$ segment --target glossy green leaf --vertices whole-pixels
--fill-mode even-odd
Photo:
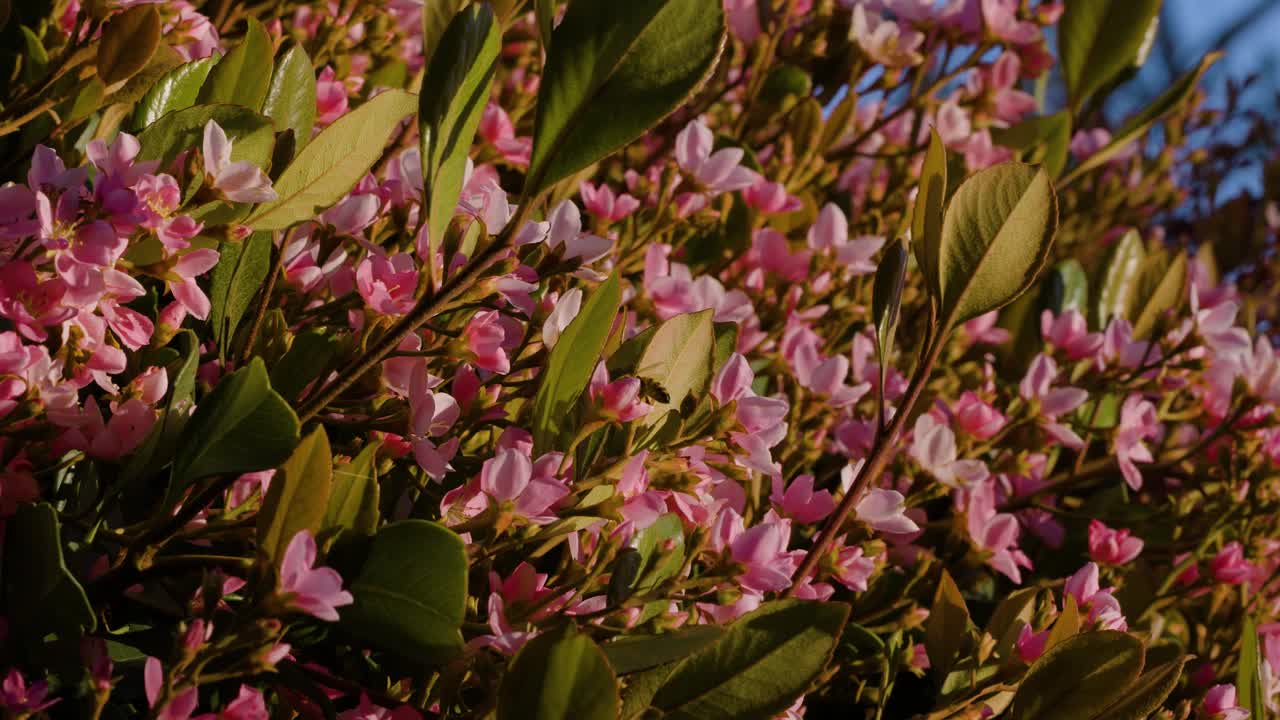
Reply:
[[[947,194],[947,152],[937,131],[932,129],[930,142],[924,161],[911,221],[911,239],[917,261],[930,292],[931,301],[936,304],[941,298],[938,260],[942,238],[943,217]]]
[[[767,603],[732,623],[723,637],[679,663],[652,700],[652,706],[662,711],[668,720],[765,720],[787,708],[826,666],[849,615],[849,607],[843,603],[785,600]]]
[[[622,693],[622,707],[619,717],[623,720],[644,720],[646,712],[657,713],[650,710],[651,701],[670,675],[676,664],[672,662],[628,675],[625,679],[626,683]],[[647,717],[655,717],[652,713]]]
[[[635,546],[639,553],[643,575],[636,589],[637,593],[647,592],[679,572],[685,559],[685,539],[683,523],[677,514],[667,513],[656,519],[652,525],[637,533],[635,540]]]
[[[224,241],[219,244],[219,261],[210,274],[209,296],[211,305],[209,320],[220,357],[226,357],[237,328],[252,302],[259,292],[270,269],[273,244],[270,233],[258,232],[241,241]]]
[[[1118,316],[1127,319],[1138,277],[1140,268],[1146,256],[1145,248],[1140,237],[1136,231],[1130,229],[1116,244],[1111,250],[1098,286],[1095,310],[1097,327],[1101,329],[1105,328],[1112,317]]]
[[[296,147],[300,149],[310,141],[317,111],[317,96],[315,71],[311,60],[302,45],[295,45],[281,55],[273,71],[263,105],[263,114],[273,119],[276,132],[293,131]]]
[[[1190,656],[1182,656],[1177,659],[1162,664],[1143,673],[1134,684],[1127,688],[1125,694],[1111,706],[1092,716],[1092,720],[1144,720],[1159,708],[1174,690],[1182,674],[1184,666]]]
[[[711,378],[712,353],[715,342],[712,311],[708,310],[674,316],[659,325],[639,359],[635,373],[638,377],[652,381],[662,388],[668,397],[665,401],[652,401],[653,409],[643,422],[647,425],[659,423],[669,411],[678,410],[687,397],[703,393]]]
[[[420,133],[421,160],[425,195],[428,199],[428,237],[431,259],[436,257],[460,197],[468,157],[495,75],[500,42],[500,30],[489,4],[475,3],[466,7],[453,18],[442,36],[425,75],[419,102],[418,122]],[[435,261],[427,263],[433,287],[437,282]],[[489,228],[490,232],[498,232],[501,228]]]
[[[1087,274],[1077,259],[1070,258],[1053,267],[1046,275],[1041,298],[1042,309],[1051,309],[1056,315],[1068,310],[1075,310],[1087,319],[1088,315],[1089,287]]]
[[[254,357],[247,366],[223,378],[209,395],[201,400],[182,433],[172,471],[174,490],[180,491],[196,480],[213,475],[246,473],[274,468],[289,457],[300,440],[298,419],[291,407],[271,388],[262,358]]]
[[[1152,103],[1128,120],[1113,134],[1110,143],[1084,160],[1062,179],[1062,185],[1070,184],[1086,173],[1107,163],[1116,155],[1125,150],[1161,118],[1179,107],[1191,97],[1204,73],[1221,55],[1220,51],[1205,55],[1196,67],[1182,76]]]
[[[272,42],[264,27],[256,19],[248,18],[246,35],[237,46],[220,59],[212,69],[201,89],[198,100],[202,104],[228,103],[245,107],[258,112],[262,107],[272,78],[273,57]]]
[[[162,22],[156,6],[149,4],[139,4],[111,17],[102,28],[102,33],[97,52],[96,63],[98,74],[104,84],[110,86],[128,79],[145,67],[158,48],[161,40]]]
[[[615,720],[619,715],[620,703],[617,680],[602,651],[590,638],[577,632],[573,625],[567,624],[531,639],[512,659],[498,692],[497,720]]]
[[[467,556],[462,540],[452,531],[436,523],[413,519],[387,525],[377,532],[363,566],[349,589],[354,597],[354,604],[341,610],[341,624],[356,638],[420,664],[428,664],[446,661],[460,651],[462,643],[460,628],[464,618],[467,593]]]
[[[189,108],[195,104],[200,89],[217,60],[216,55],[183,64],[167,73],[151,87],[135,109],[132,118],[132,126],[136,128],[146,128],[168,113]]]
[[[1076,635],[1044,653],[1030,668],[1017,690],[1009,715],[1010,720],[1075,720],[1092,717],[1124,696],[1142,671],[1144,660],[1144,649],[1141,641],[1126,633],[1105,630]]]
[[[900,313],[902,295],[905,285],[908,260],[908,252],[905,240],[900,239],[890,244],[885,251],[876,272],[873,287],[873,319],[876,327],[877,347],[880,369],[880,387],[885,387],[886,375],[894,345],[894,341]]]
[[[286,547],[299,531],[306,530],[315,535],[322,527],[333,484],[333,462],[329,441],[323,426],[318,425],[298,443],[290,457],[280,466],[272,480],[257,517],[257,539],[259,550],[278,563],[282,560]]]
[[[1127,69],[1141,65],[1154,41],[1162,0],[1126,0],[1120,3],[1109,0],[1073,0],[1065,4],[1065,10],[1058,25],[1058,35],[1062,74],[1066,84],[1072,108],[1078,112],[1089,97],[1105,87]]]
[[[725,21],[721,5],[703,0],[637,0],[625,3],[570,2],[562,20],[554,31],[540,88],[531,161],[523,195],[530,199],[556,183],[636,139],[679,105],[695,90],[712,68],[725,42]]]
[[[6,520],[4,551],[4,597],[9,631],[39,641],[45,632],[74,632],[78,630],[93,630],[96,625],[94,611],[79,583],[65,565],[57,513],[50,504],[43,502],[19,506],[15,514]]]
[[[1043,165],[1053,178],[1059,176],[1066,167],[1071,136],[1071,119],[1069,111],[1062,111],[1051,115],[1032,117],[1008,128],[991,128],[992,140],[998,144],[1019,151],[1023,162]]]
[[[166,114],[146,128],[138,137],[141,147],[137,160],[159,160],[162,166],[167,166],[183,151],[202,147],[205,126],[212,119],[225,131],[232,144],[231,157],[233,161],[247,160],[263,168],[269,167],[274,145],[273,125],[269,119],[245,108],[234,105],[220,104],[216,105],[198,105]]]
[[[415,95],[399,90],[387,90],[335,121],[303,148],[274,184],[278,199],[262,205],[244,223],[257,230],[279,230],[312,218],[339,200],[362,178],[382,155],[385,147],[402,120],[411,114],[417,105]]]
[[[952,667],[957,656],[968,641],[970,620],[967,606],[956,585],[948,572],[943,569],[928,617],[925,624],[925,645],[931,665],[937,672],[939,677],[945,677]]]
[[[310,328],[299,333],[281,359],[272,366],[271,377],[272,385],[281,396],[292,402],[299,398],[307,386],[327,376],[331,363],[339,350],[340,340],[328,331],[318,328]]]
[[[602,646],[605,655],[616,673],[622,675],[633,673],[683,659],[721,638],[725,632],[724,628],[712,625],[695,625],[682,628],[665,634],[652,636],[636,635],[623,636]]]
[[[1265,718],[1266,713],[1262,670],[1263,656],[1257,628],[1252,618],[1246,617],[1242,623],[1239,660],[1235,682],[1237,693],[1237,701],[1240,706],[1250,711],[1250,717]]]
[[[377,530],[379,494],[377,466],[377,454],[379,443],[371,442],[350,462],[337,465],[333,470],[333,483],[322,524],[322,528],[343,527],[364,535],[372,535]]]
[[[423,38],[424,66],[429,66],[433,56],[448,26],[457,14],[471,0],[438,0],[434,2],[427,2],[423,4]]]
[[[1187,296],[1188,276],[1188,260],[1185,251],[1180,251],[1171,259],[1148,256],[1140,270],[1138,283],[1131,313],[1133,320],[1133,338],[1146,339],[1151,335],[1166,312],[1179,309]]]
[[[562,333],[547,361],[533,405],[531,430],[534,438],[535,452],[540,454],[552,449],[562,449],[560,439],[574,423],[576,402],[586,388],[606,342],[621,303],[621,289],[616,272],[596,289],[584,303],[579,313]]]
[[[1047,171],[1016,163],[1004,163],[977,173],[958,188],[945,213],[938,253],[929,262],[938,269],[942,326],[948,328],[1004,306],[1022,294],[1035,280],[1047,260],[1057,225],[1056,198]]]

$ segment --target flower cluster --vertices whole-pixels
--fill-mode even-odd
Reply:
[[[217,718],[639,717],[648,709],[683,717],[1033,717],[1071,693],[1082,717],[1258,718],[1280,707],[1280,364],[1260,308],[1255,258],[1216,257],[1214,239],[1193,236],[1195,133],[1215,121],[1194,88],[1210,57],[1147,109],[1113,128],[1094,109],[1141,55],[1156,10],[1126,10],[1113,58],[1078,55],[1097,13],[1050,0],[667,0],[615,13],[585,2],[254,3],[73,2],[13,13],[29,50],[0,52],[13,84],[0,104],[0,237],[0,530],[3,548],[0,709],[9,716]],[[1040,82],[1061,82],[1065,105],[1048,113]],[[565,710],[541,689],[577,688]],[[1260,222],[1270,248],[1280,224]],[[1104,661],[1116,677],[1088,677]]]

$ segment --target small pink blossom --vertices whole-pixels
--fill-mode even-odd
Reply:
[[[231,161],[232,144],[221,127],[213,120],[209,120],[204,129],[203,152],[206,173],[209,177],[210,186],[219,191],[229,201],[243,203],[261,203],[273,201],[279,197],[272,187],[271,179],[256,165],[248,161]]]
[[[49,687],[47,682],[42,680],[29,684],[20,670],[12,667],[5,677],[0,689],[0,706],[17,718],[40,712],[58,703],[60,699],[47,699]]]
[[[1250,582],[1257,576],[1258,568],[1244,557],[1244,549],[1241,543],[1237,541],[1232,541],[1223,547],[1210,562],[1210,569],[1213,576],[1217,581],[1233,585],[1238,585]]]
[[[828,490],[814,491],[814,478],[811,474],[797,476],[784,490],[782,478],[775,476],[772,480],[771,502],[786,516],[802,524],[811,524],[828,516],[835,508],[835,501]]]
[[[1245,720],[1250,717],[1250,712],[1237,704],[1237,691],[1234,684],[1219,684],[1214,686],[1207,691],[1201,707],[1203,716],[1208,720]]]
[[[599,362],[594,371],[588,387],[588,393],[600,417],[618,423],[625,423],[646,416],[653,407],[640,399],[641,381],[635,377],[625,377],[611,382],[604,362]]]
[[[464,332],[465,342],[478,367],[500,374],[510,372],[510,362],[505,349],[506,331],[499,312],[495,310],[477,312],[473,315]]]
[[[1092,519],[1088,528],[1088,546],[1091,557],[1097,562],[1107,565],[1124,565],[1136,558],[1141,552],[1144,544],[1141,538],[1131,535],[1128,529],[1112,529],[1096,519]]]
[[[695,119],[680,132],[676,138],[675,155],[679,166],[693,177],[707,191],[714,194],[744,189],[756,183],[759,176],[753,171],[739,164],[746,153],[742,148],[728,147],[712,152],[714,138],[710,129],[699,119]]]
[[[364,259],[356,270],[356,285],[359,292],[371,309],[381,314],[396,316],[405,314],[413,309],[419,274],[413,256],[407,253],[399,253],[389,256],[374,252]]]
[[[300,530],[291,540],[281,560],[280,575],[280,590],[291,607],[320,619],[333,622],[340,618],[336,608],[354,603],[354,598],[349,592],[342,590],[342,579],[338,572],[330,568],[316,568],[317,550],[314,538],[308,530]]]
[[[1002,430],[1007,423],[1005,416],[989,404],[983,401],[971,391],[965,391],[952,407],[951,411],[958,426],[967,433],[981,440],[987,440],[993,437]]]
[[[874,488],[867,491],[857,504],[855,509],[858,519],[868,524],[875,530],[886,533],[905,534],[917,532],[920,528],[912,519],[906,516],[905,499],[902,494],[894,490]]]
[[[1065,351],[1069,360],[1078,360],[1094,356],[1102,346],[1103,338],[1101,334],[1088,332],[1086,320],[1080,312],[1072,308],[1055,317],[1051,310],[1045,309],[1041,316],[1041,333],[1046,342]]]
[[[1121,409],[1121,417],[1115,441],[1115,453],[1122,473],[1129,486],[1136,491],[1142,487],[1143,481],[1141,471],[1136,467],[1136,462],[1153,463],[1154,457],[1142,440],[1158,437],[1160,433],[1160,427],[1155,406],[1137,394],[1127,397]]]

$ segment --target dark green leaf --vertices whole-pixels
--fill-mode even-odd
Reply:
[[[1031,624],[1036,608],[1035,601],[1039,593],[1039,588],[1023,588],[1008,595],[997,605],[985,629],[986,633],[996,641],[995,653],[1004,660],[1012,656],[1012,651],[1022,628]]]
[[[584,302],[579,313],[562,333],[548,359],[533,405],[532,428],[536,453],[540,454],[552,449],[561,449],[559,442],[565,431],[573,427],[576,402],[586,388],[606,342],[621,302],[621,290],[618,276],[615,272]]]
[[[299,424],[294,411],[270,386],[266,369],[260,358],[254,356],[249,365],[223,378],[212,392],[202,400],[183,430],[173,468],[173,489],[179,493],[197,479],[213,475],[246,473],[273,468],[289,457],[299,440]]]
[[[145,478],[163,468],[172,460],[179,437],[189,418],[194,402],[196,372],[199,362],[199,341],[191,330],[184,330],[177,333],[170,345],[178,348],[179,360],[167,370],[169,381],[169,395],[162,415],[145,441],[130,457],[121,472],[121,484],[128,485]],[[176,496],[170,496],[171,501],[176,501]]]
[[[379,489],[377,473],[377,454],[379,443],[371,442],[349,463],[340,464],[334,468],[332,489],[322,524],[322,528],[343,527],[364,535],[372,535],[377,530],[379,499]]]
[[[424,66],[429,66],[434,53],[449,24],[461,8],[471,0],[438,0],[434,2],[427,2],[423,4],[423,38]]]
[[[679,515],[672,513],[661,515],[652,525],[636,534],[635,546],[639,553],[643,575],[635,592],[642,593],[651,590],[678,572],[685,561],[684,528]]]
[[[900,312],[902,295],[905,286],[908,254],[905,240],[899,239],[891,244],[886,250],[876,271],[873,289],[873,317],[877,331],[877,350],[880,367],[880,388],[885,387],[887,369],[890,365],[890,360]]]
[[[1235,683],[1239,705],[1250,711],[1250,717],[1265,718],[1266,714],[1262,675],[1263,656],[1256,625],[1252,618],[1246,617],[1242,623],[1241,634],[1241,648]]]
[[[555,0],[535,0],[535,10],[540,39],[545,53],[549,51],[553,34],[555,17],[559,3]]]
[[[936,303],[941,299],[939,268],[937,264],[942,238],[943,217],[947,194],[947,154],[942,141],[936,130],[932,130],[930,142],[922,168],[911,223],[911,239],[918,264],[929,288],[932,302]]]
[[[274,143],[273,125],[269,119],[243,107],[225,104],[215,105],[199,105],[168,113],[147,127],[138,137],[141,147],[137,160],[159,160],[163,168],[172,163],[179,153],[202,146],[204,129],[209,120],[217,122],[232,142],[232,161],[247,160],[263,168],[269,167]]]
[[[162,23],[158,10],[151,4],[135,5],[112,17],[103,27],[96,60],[98,75],[106,85],[110,86],[128,79],[145,67],[158,48],[161,39]]]
[[[1059,176],[1066,166],[1071,135],[1071,119],[1068,110],[1050,115],[1030,118],[1008,128],[991,128],[993,142],[1019,151],[1024,162],[1043,165],[1053,178]]]
[[[303,148],[311,138],[317,110],[316,83],[314,68],[311,60],[302,45],[294,45],[282,55],[276,65],[270,81],[263,106],[263,113],[273,120],[276,132],[293,131],[297,149]]]
[[[96,625],[94,611],[81,587],[64,563],[57,513],[51,505],[43,503],[21,505],[15,514],[6,522],[4,548],[4,579],[5,607],[10,630],[40,640],[44,631],[71,632],[81,629],[92,631]]]
[[[200,91],[199,100],[201,104],[227,103],[242,106],[255,111],[262,109],[272,76],[273,54],[271,40],[261,23],[249,17],[246,34],[242,41],[213,67]]]
[[[722,637],[726,631],[722,628],[712,625],[694,625],[661,635],[649,636],[634,635],[621,637],[604,645],[603,650],[610,664],[618,675],[625,675],[683,659]]]
[[[261,552],[278,563],[282,560],[285,550],[298,531],[307,530],[314,535],[321,530],[333,485],[333,460],[328,438],[323,426],[317,426],[298,443],[292,454],[277,471],[271,482],[257,519],[257,543]]]
[[[1058,26],[1058,34],[1062,74],[1068,89],[1072,108],[1078,111],[1089,97],[1112,82],[1124,70],[1141,65],[1154,40],[1162,0],[1126,0],[1120,3],[1109,0],[1073,0],[1065,4],[1065,10]]]
[[[706,77],[720,53],[725,35],[723,10],[719,4],[698,0],[640,0],[624,3],[570,2],[559,26],[554,30],[539,95],[531,162],[524,190],[525,198],[533,198],[547,188],[634,140],[682,103]]]
[[[925,645],[932,668],[936,670],[939,677],[944,678],[952,667],[956,658],[968,640],[970,619],[966,604],[958,588],[947,571],[943,570],[935,594],[930,612],[925,624]]]
[[[1189,656],[1182,656],[1175,660],[1167,662],[1144,672],[1116,703],[1093,716],[1092,720],[1143,720],[1160,707],[1176,687]]]
[[[652,701],[652,705],[665,713],[667,720],[765,720],[787,708],[826,666],[849,614],[849,607],[841,603],[786,600],[767,603],[734,622],[724,636],[678,664]]]
[[[616,720],[620,707],[617,680],[602,651],[589,637],[578,633],[572,625],[565,625],[530,640],[514,657],[503,679],[499,692],[497,711],[497,720]]]
[[[273,184],[279,197],[275,201],[261,205],[245,223],[257,230],[279,230],[312,218],[341,199],[369,170],[383,154],[385,146],[402,120],[414,111],[416,99],[412,94],[399,90],[387,90],[338,119],[308,143]]]
[[[356,638],[421,664],[446,661],[460,650],[462,642],[460,627],[465,615],[467,592],[467,555],[461,539],[442,525],[422,520],[406,520],[383,527],[375,536],[368,557],[354,582],[349,586],[356,602],[341,611],[341,623]]]
[[[292,402],[298,399],[307,386],[327,376],[330,364],[339,349],[339,340],[324,329],[310,328],[297,335],[288,350],[274,366],[271,372],[272,385],[281,396]]]
[[[171,112],[188,108],[195,104],[200,89],[212,68],[217,61],[217,57],[209,57],[183,64],[167,73],[148,91],[134,111],[132,118],[132,126],[136,128],[146,128],[163,116]]]
[[[1010,720],[1075,720],[1092,717],[1124,696],[1142,671],[1144,660],[1143,642],[1132,636],[1118,631],[1097,631],[1074,636],[1046,652],[1032,666],[1018,687],[1010,713]]]
[[[270,233],[260,232],[252,234],[242,242],[224,241],[219,244],[219,261],[210,274],[210,296],[211,307],[209,319],[220,357],[226,357],[239,323],[262,287],[270,269],[273,244]]]
[[[427,263],[433,287],[437,281],[434,261],[455,210],[461,192],[467,159],[484,109],[488,102],[500,45],[500,31],[489,4],[477,3],[466,7],[454,17],[441,37],[425,76],[419,100],[418,122],[420,133],[422,171],[428,206],[428,237],[431,261]],[[490,232],[498,232],[501,228],[490,228]]]

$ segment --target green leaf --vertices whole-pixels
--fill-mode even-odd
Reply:
[[[1070,184],[1086,173],[1105,164],[1147,131],[1156,121],[1180,106],[1190,98],[1204,73],[1222,55],[1221,51],[1205,55],[1197,66],[1182,76],[1150,105],[1132,117],[1114,133],[1110,142],[1100,150],[1084,160],[1061,180],[1062,185]]]
[[[343,527],[365,535],[373,535],[377,528],[379,495],[377,460],[378,442],[371,442],[349,463],[343,463],[334,468],[332,489],[322,523],[321,528]]]
[[[1127,69],[1141,65],[1154,41],[1162,0],[1127,0],[1121,3],[1110,0],[1073,0],[1065,4],[1065,10],[1058,26],[1058,34],[1062,74],[1067,87],[1073,111],[1079,111],[1089,97],[1109,84]]]
[[[263,168],[269,167],[274,143],[273,125],[269,119],[245,108],[234,105],[221,104],[217,105],[199,105],[168,113],[147,127],[138,137],[141,147],[137,160],[158,160],[163,168],[169,166],[180,152],[202,146],[205,125],[212,119],[223,129],[232,143],[231,157],[233,161],[247,160]]]
[[[784,710],[801,695],[827,664],[849,615],[849,607],[843,603],[784,600],[767,603],[734,622],[722,638],[679,663],[653,699],[652,705],[665,713],[666,720],[765,720]]]
[[[554,22],[558,4],[557,0],[535,0],[534,4],[540,40],[543,46],[544,52],[549,51],[554,29]]]
[[[929,262],[938,268],[942,327],[949,328],[1008,304],[1031,286],[1047,260],[1057,224],[1056,198],[1048,174],[1042,169],[1017,163],[1004,163],[977,173],[958,188],[945,213],[938,253]]]
[[[880,367],[880,388],[885,387],[886,377],[892,351],[900,312],[902,295],[905,286],[908,255],[905,239],[898,239],[887,248],[876,271],[873,288],[873,317],[877,332],[877,350]]]
[[[418,118],[425,197],[429,198],[428,219],[429,258],[435,258],[454,213],[461,191],[468,157],[495,76],[500,40],[500,32],[490,7],[487,3],[475,3],[466,7],[453,18],[442,36],[425,75],[419,102]],[[435,261],[427,262],[433,288],[437,282]]]
[[[274,468],[290,456],[299,440],[299,425],[295,413],[283,399],[271,389],[266,370],[261,358],[254,357],[247,366],[223,378],[212,392],[201,401],[183,430],[173,468],[173,483],[175,491],[181,491],[197,479],[219,474],[239,474]]]
[[[402,120],[414,111],[416,99],[412,94],[398,90],[387,90],[338,119],[308,143],[273,184],[279,199],[261,206],[244,222],[257,230],[278,230],[306,220],[310,220],[342,198],[368,171],[381,156],[388,141]]]
[[[1039,588],[1023,588],[1008,595],[996,606],[984,631],[996,641],[995,653],[1004,660],[1010,658],[1016,642],[1022,628],[1031,624],[1036,608],[1035,601],[1039,593]]]
[[[67,568],[64,561],[57,514],[50,504],[42,502],[19,506],[15,514],[6,521],[4,548],[4,586],[5,608],[10,630],[39,641],[45,632],[71,633],[80,630],[92,631],[96,625],[94,612],[81,586]]]
[[[1140,268],[1146,256],[1145,248],[1139,235],[1135,230],[1129,230],[1112,248],[1099,283],[1096,305],[1096,321],[1099,329],[1104,329],[1112,317],[1117,316],[1127,319]]]
[[[175,366],[171,365],[167,370],[169,381],[169,391],[163,414],[141,446],[132,454],[121,471],[122,485],[129,485],[157,472],[172,460],[180,434],[188,421],[194,402],[196,373],[199,362],[199,341],[191,330],[181,330],[170,343],[178,348],[179,358]],[[176,496],[171,496],[171,500],[176,501]]]
[[[1042,292],[1042,308],[1052,310],[1056,316],[1067,310],[1075,310],[1087,319],[1089,293],[1088,278],[1083,267],[1077,259],[1070,258],[1055,266],[1047,275]]]
[[[1143,720],[1158,709],[1174,690],[1181,676],[1185,664],[1191,656],[1182,656],[1177,659],[1162,664],[1143,673],[1133,685],[1126,689],[1124,696],[1109,707],[1093,716],[1091,720]]]
[[[1238,700],[1241,706],[1250,711],[1250,717],[1266,718],[1265,701],[1261,674],[1263,658],[1257,630],[1254,620],[1250,617],[1246,617],[1243,622],[1241,632],[1241,647],[1235,683]]]
[[[272,385],[281,396],[292,403],[299,398],[307,386],[326,375],[330,365],[339,348],[339,340],[327,331],[319,328],[309,328],[296,336],[288,350],[274,366],[271,372]]]
[[[726,633],[722,627],[711,625],[694,625],[661,635],[645,636],[639,635],[623,636],[603,646],[604,655],[617,674],[623,675],[640,671],[683,659],[722,637]]]
[[[314,536],[321,529],[333,485],[333,461],[329,442],[324,427],[318,425],[298,443],[292,454],[277,471],[271,482],[257,519],[257,539],[259,550],[278,564],[282,559],[286,548],[297,532],[308,529]]]
[[[446,29],[461,8],[471,0],[437,0],[433,2],[426,2],[423,6],[423,36],[424,66],[429,66],[435,52]]]
[[[676,663],[668,663],[626,676],[626,685],[622,692],[622,707],[619,717],[623,720],[641,720],[646,717],[645,713],[649,708],[653,698],[668,678]]]
[[[274,69],[263,104],[263,113],[273,120],[276,133],[292,129],[297,148],[303,148],[311,138],[317,110],[316,83],[315,72],[311,59],[301,45],[294,45],[281,56]]]
[[[653,409],[642,422],[646,426],[657,424],[671,411],[678,411],[687,397],[704,392],[711,378],[712,351],[715,344],[711,309],[674,316],[659,325],[639,359],[635,374],[640,378],[650,380],[662,387],[668,397],[666,401],[653,403]]]
[[[133,6],[110,18],[103,27],[96,59],[97,72],[103,83],[108,86],[127,80],[147,65],[159,46],[162,32],[162,22],[158,11],[154,5],[145,4]]]
[[[1081,626],[1081,620],[1075,596],[1067,595],[1064,601],[1063,611],[1059,615],[1052,627],[1045,646],[1046,651],[1053,648],[1078,634]]]
[[[922,167],[918,190],[911,221],[911,240],[916,258],[930,292],[931,301],[937,303],[941,297],[939,269],[937,264],[942,240],[943,216],[947,194],[947,155],[944,144],[935,129],[930,131],[931,139]]]
[[[1136,340],[1149,338],[1166,311],[1179,309],[1186,297],[1188,280],[1188,261],[1185,251],[1180,251],[1171,260],[1166,256],[1148,256],[1140,270],[1136,293],[1133,298],[1133,310],[1130,315],[1133,319],[1133,336]]]
[[[614,720],[618,717],[620,702],[616,677],[600,648],[588,637],[577,632],[573,625],[567,624],[532,639],[512,659],[500,686],[497,708],[497,720]]]
[[[132,118],[132,126],[136,128],[146,128],[168,113],[188,108],[195,104],[200,89],[212,68],[217,61],[217,57],[208,57],[181,65],[170,71],[152,86],[135,109]]]
[[[1098,631],[1077,635],[1048,650],[1031,667],[1019,686],[1010,711],[1010,720],[1075,720],[1092,717],[1124,696],[1141,672],[1144,664],[1144,650],[1142,642],[1133,636],[1117,631]]]
[[[708,75],[724,45],[725,23],[722,6],[702,0],[637,0],[625,3],[571,2],[553,33],[539,95],[531,161],[523,195],[530,199],[558,182],[634,140],[682,103]]]
[[[615,272],[585,301],[579,313],[565,329],[549,356],[533,405],[532,428],[536,455],[559,447],[559,440],[574,423],[576,402],[587,386],[606,342],[621,303],[621,290],[618,276]]]
[[[341,611],[341,623],[354,637],[418,663],[427,664],[445,661],[457,654],[462,644],[460,629],[464,617],[467,594],[467,555],[461,539],[442,525],[415,518],[388,525],[377,532],[364,565],[350,587],[355,603]]]
[[[271,39],[260,22],[249,17],[244,39],[214,66],[200,91],[199,102],[203,104],[225,103],[243,106],[255,111],[262,109],[272,77],[273,60]]]
[[[952,667],[956,658],[968,640],[970,620],[968,609],[958,588],[947,571],[943,569],[929,615],[925,624],[925,645],[932,668],[937,671],[938,677],[945,678]]]
[[[242,242],[224,241],[219,244],[219,261],[210,274],[210,296],[211,308],[209,318],[220,359],[226,357],[238,325],[262,286],[270,269],[273,244],[270,233],[260,232],[252,234]]]
[[[643,575],[636,589],[637,593],[648,592],[680,571],[685,558],[685,539],[683,523],[677,514],[668,513],[659,517],[654,523],[637,534],[635,540],[635,546],[639,553]]]
[[[1067,163],[1071,132],[1071,114],[1065,110],[1052,115],[1032,117],[1008,128],[991,128],[992,140],[1000,145],[1020,151],[1022,161],[1034,164],[1042,164],[1052,177],[1060,176]]]

